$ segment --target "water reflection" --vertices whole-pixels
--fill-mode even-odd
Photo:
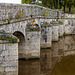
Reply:
[[[52,44],[52,48],[50,49],[41,49],[41,50],[40,54],[41,52],[40,61],[39,59],[33,60],[21,60],[20,59],[19,64],[18,66],[18,61],[11,61],[5,60],[2,58],[1,57],[0,64],[0,75],[75,75],[75,70],[74,72],[75,68],[75,36],[66,36],[62,38],[61,39],[60,37],[58,42],[53,42]],[[19,70],[18,68],[19,66]]]
[[[40,60],[22,60],[20,61],[19,62],[19,75],[40,75]]]
[[[42,50],[41,51],[41,56],[40,63],[41,65],[40,66],[41,70],[40,71],[42,75],[44,75],[49,74],[47,73],[51,71],[52,63],[52,50],[48,49],[44,49]]]
[[[60,37],[58,42],[53,42],[52,44],[52,48],[50,49],[41,49],[41,53],[40,60],[23,60],[19,61],[19,75],[75,75],[75,70],[74,72],[75,68],[75,36],[66,36],[62,38],[61,39]]]
[[[50,74],[51,75],[75,75],[75,55],[73,56],[67,56],[60,61],[56,63],[56,64]],[[48,75],[49,75],[49,74],[48,73]]]

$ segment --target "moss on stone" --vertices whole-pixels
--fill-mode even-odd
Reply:
[[[59,25],[63,24],[63,22],[58,20],[59,21],[51,21],[50,24],[55,25]]]
[[[8,37],[0,37],[0,40],[5,40],[9,41],[13,43],[16,43],[17,42],[17,38],[13,37],[6,36]]]
[[[38,24],[27,24],[26,30],[31,31],[40,31],[40,28]]]

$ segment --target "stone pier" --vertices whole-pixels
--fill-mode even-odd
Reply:
[[[59,26],[59,34],[58,32],[60,38],[61,37],[64,35],[64,25],[62,24],[60,25]]]
[[[51,48],[52,42],[52,26],[50,24],[46,23],[44,24],[42,24],[41,27],[41,38],[40,42],[41,44],[40,43],[41,48]]]
[[[24,49],[19,51],[20,58],[27,58],[25,59],[34,58],[40,58],[40,29],[39,25],[35,24],[27,24],[26,29],[26,34],[25,41],[25,45]]]
[[[65,24],[65,33],[64,31],[65,35],[75,34],[75,24],[74,19],[69,19],[71,20],[67,20],[63,21],[67,23],[63,23]]]
[[[10,43],[9,41],[1,40],[0,41],[0,75],[18,75],[18,43]]]
[[[59,25],[53,25],[52,28],[52,41],[58,41],[58,40],[59,34],[58,36],[59,30]]]
[[[26,58],[40,58],[40,31],[27,31],[26,36],[25,51],[22,55],[25,55],[25,59]],[[27,54],[25,54],[25,53],[26,53]]]

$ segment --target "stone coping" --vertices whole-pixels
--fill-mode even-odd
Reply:
[[[41,30],[42,29],[38,30],[26,30],[26,32],[40,32]]]
[[[4,44],[11,43],[15,44],[13,43],[19,43],[17,42],[11,42],[7,40],[0,40],[0,44]]]
[[[0,40],[0,44],[7,43],[13,43],[7,40]]]
[[[10,7],[9,8],[13,7],[17,8],[15,7],[34,7],[35,8],[36,7],[46,9],[53,11],[62,11],[58,9],[52,9],[41,6],[34,4],[19,4],[7,3],[0,3],[0,7],[4,7],[2,8],[6,7]]]
[[[59,26],[59,24],[50,24],[53,26]]]
[[[1,42],[5,42],[10,43],[8,42],[13,43],[18,43],[19,41],[19,39],[10,33],[11,34],[5,33],[0,33],[0,44]]]
[[[41,25],[41,27],[52,27],[52,25],[48,25],[44,24],[46,25]]]
[[[37,18],[40,19],[57,19],[55,18],[49,18],[37,16],[38,17],[29,18],[31,17],[25,18],[21,19],[23,20],[19,19],[15,19],[11,20],[9,25],[13,23],[24,21],[28,20],[37,19]],[[2,23],[0,23],[0,27],[2,25],[4,25],[8,24],[8,22],[5,22],[1,20]],[[75,18],[58,18],[61,19],[75,19]]]

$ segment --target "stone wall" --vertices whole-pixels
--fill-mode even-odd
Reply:
[[[20,58],[28,58],[26,59],[31,58],[40,58],[40,32],[38,31],[27,31],[26,34],[25,46],[25,50],[22,50],[18,53],[21,55]]]
[[[26,21],[22,21],[24,22],[17,22],[9,24],[0,25],[0,30],[3,30],[7,33],[11,33],[12,34],[17,31],[21,32],[25,37],[25,31]]]
[[[40,57],[41,71],[43,72],[41,72],[43,75],[49,73],[45,71],[49,69],[52,71],[52,70],[57,63],[61,61],[64,57],[69,56],[75,55],[75,36],[74,35],[72,36],[67,36],[59,38],[59,41],[57,42],[52,42],[52,48],[50,49],[41,49],[41,59]],[[50,72],[50,71],[49,70],[49,72]]]
[[[75,56],[75,36],[67,36],[65,37],[64,38],[64,56],[73,55],[74,54]]]
[[[71,34],[75,34],[75,19],[68,19],[70,20],[66,19],[64,20],[65,30],[65,35],[66,35],[69,34],[67,35]]]
[[[61,37],[64,35],[64,31],[65,29],[63,24],[59,25],[59,27],[58,32],[59,30],[58,34],[60,38]]]
[[[23,12],[23,16],[24,18],[29,17],[31,16],[29,15],[38,16],[42,16],[46,15],[48,18],[48,16],[53,17],[51,18],[57,17],[57,13],[59,13],[59,15],[60,19],[62,15],[62,11],[58,10],[54,10],[50,9],[40,6],[36,5],[22,4],[10,4],[0,3],[0,20],[10,18],[15,18],[15,16],[18,15],[16,14],[20,12],[18,11],[22,11]]]
[[[7,41],[4,41],[0,40],[0,75],[4,75],[2,74],[7,75],[12,75],[10,74],[14,75],[18,75],[18,44],[16,43],[12,43],[8,42],[7,44]]]
[[[52,41],[58,41],[58,40],[59,34],[58,36],[59,30],[59,25],[53,25],[52,28]]]
[[[60,37],[58,42],[52,42],[52,46],[53,54],[52,52],[53,56],[54,57],[58,57],[59,58],[64,57],[70,55],[75,55],[75,36],[73,35],[71,36],[67,35],[69,36],[65,36],[61,38]]]
[[[41,29],[41,37],[40,44],[41,48],[51,48],[52,42],[52,26],[43,26]]]
[[[36,21],[32,24],[38,24],[40,28],[42,26],[40,25],[44,22],[46,22],[50,24],[50,22],[54,20],[55,22],[56,20],[57,19],[45,18],[31,18],[33,19],[28,19],[20,22],[20,21],[9,24],[1,25],[0,27],[0,31],[1,29],[5,30],[6,33],[8,33],[12,34],[17,31],[21,32],[23,35],[25,40],[22,39],[23,43],[23,44],[22,46],[22,41],[19,46],[21,49],[22,53],[21,54],[22,56],[20,57],[33,58],[39,58],[40,56],[40,42],[41,42],[41,48],[42,47],[46,47],[44,46],[48,47],[46,48],[51,47],[52,40],[53,41],[58,41],[59,37],[59,36],[63,36],[64,33],[65,35],[68,34],[75,34],[75,19],[60,19],[58,20],[63,20],[63,24],[61,25],[52,25],[52,30],[51,27],[46,27],[45,31],[49,33],[46,34],[47,38],[46,40],[42,39],[45,37],[42,38],[41,37],[41,41],[40,40],[40,32],[34,31],[26,32],[26,26],[28,23],[32,23],[30,22],[34,20]],[[21,37],[21,34],[20,35]],[[48,42],[45,42],[46,41]],[[41,36],[42,37],[42,35]]]
[[[65,18],[75,18],[75,14],[71,14],[65,13]]]

